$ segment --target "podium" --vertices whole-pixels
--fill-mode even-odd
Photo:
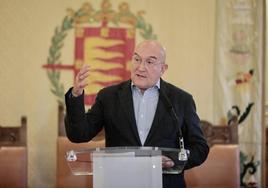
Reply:
[[[182,172],[188,158],[189,152],[187,152],[187,156],[181,156],[181,151],[178,149],[170,148],[148,147],[107,147],[105,148],[99,148],[75,150],[71,150],[66,153],[66,159],[69,167],[73,174],[74,175],[93,175],[93,188],[126,188],[124,187],[133,188],[162,188],[162,174],[178,174]],[[162,155],[173,161],[174,165],[170,168],[162,168]]]

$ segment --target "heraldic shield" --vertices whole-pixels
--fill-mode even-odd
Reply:
[[[121,82],[130,78],[130,64],[135,44],[135,28],[120,28],[98,27],[77,27],[75,31],[75,65],[74,67],[75,77],[83,64],[88,64],[91,68],[90,75],[87,80],[89,84],[85,89],[85,105],[91,105],[94,103],[97,92],[104,87]]]

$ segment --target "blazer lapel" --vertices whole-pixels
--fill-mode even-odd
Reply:
[[[129,81],[122,86],[122,88],[119,92],[119,98],[120,104],[123,110],[124,111],[127,118],[128,119],[131,126],[130,126],[135,136],[137,141],[140,146],[142,145],[139,137],[137,128],[136,123],[134,110],[133,101],[130,85],[131,82]]]
[[[157,130],[159,126],[160,121],[165,114],[167,110],[167,107],[163,101],[162,98],[163,97],[160,91],[159,96],[157,107],[154,118],[152,125],[145,142],[144,145],[149,144],[151,139]],[[160,85],[160,90],[166,92],[166,86],[163,80],[161,78]]]

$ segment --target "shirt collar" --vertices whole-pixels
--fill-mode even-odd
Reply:
[[[150,88],[155,88],[160,89],[160,80],[159,78],[155,85]],[[132,80],[131,82],[131,86],[132,90],[133,88],[137,88],[134,84]],[[148,87],[148,89],[149,89],[149,88]]]

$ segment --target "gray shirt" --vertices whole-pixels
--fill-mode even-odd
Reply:
[[[159,97],[159,93],[158,89],[160,89],[160,81],[159,79],[155,86],[149,88],[142,94],[141,90],[138,88],[132,83],[132,94],[134,106],[135,115],[136,123],[141,143],[142,143],[143,146],[146,139],[152,125],[152,124],[156,110],[157,105]]]

